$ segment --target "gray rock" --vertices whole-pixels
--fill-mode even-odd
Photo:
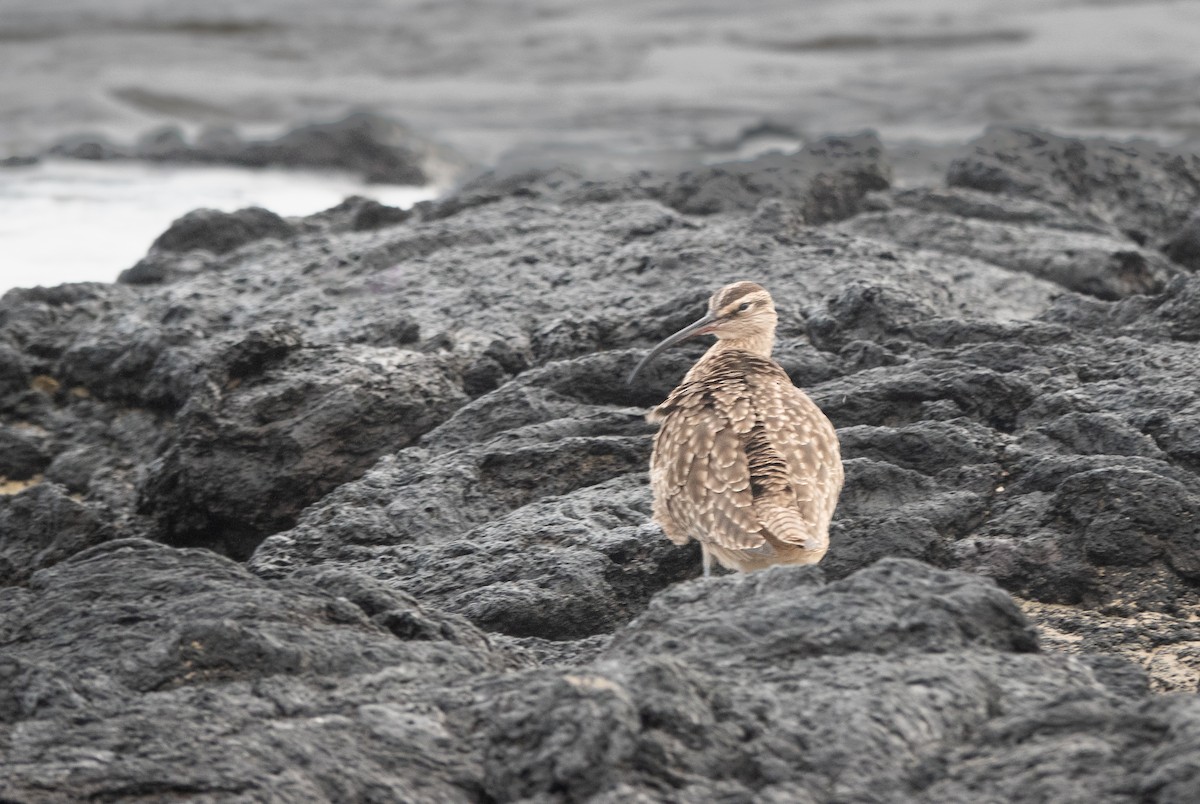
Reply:
[[[0,497],[0,586],[26,583],[34,572],[53,565],[87,548],[112,538],[114,527],[110,513],[97,504],[72,499],[65,487],[45,481],[15,494]]]
[[[453,733],[453,722],[429,699],[419,703],[411,697],[416,689],[438,688],[527,665],[523,654],[493,648],[477,630],[457,618],[428,611],[414,601],[349,575],[325,572],[304,581],[266,583],[209,551],[181,551],[142,541],[116,541],[80,554],[55,568],[36,574],[28,587],[0,589],[5,614],[0,631],[6,650],[0,666],[0,730],[5,734],[3,793],[8,799],[185,795],[208,799],[250,796],[374,798],[391,801],[467,801],[478,787],[482,764]],[[50,727],[12,739],[34,722]]]
[[[828,137],[809,144],[795,154],[768,153],[753,159],[723,162],[678,173],[644,171],[633,175],[586,180],[576,171],[555,167],[499,170],[476,176],[451,198],[424,207],[425,218],[445,217],[461,210],[513,196],[548,198],[575,204],[649,198],[681,212],[695,215],[754,210],[763,200],[781,200],[793,206],[798,217],[810,226],[842,219],[861,211],[867,193],[889,187],[892,171],[881,142],[872,132],[848,137]],[[642,234],[653,234],[653,229],[642,228]]]
[[[265,535],[289,527],[304,506],[366,470],[382,453],[404,447],[448,416],[464,399],[445,360],[405,350],[374,347],[305,347],[287,326],[251,331],[221,348],[205,382],[196,384],[159,458],[140,487],[139,512],[152,517],[162,538],[174,544],[206,544],[243,559]]]
[[[1169,238],[1163,248],[1164,252],[1177,263],[1192,271],[1200,270],[1200,209],[1191,215]]]
[[[968,154],[951,163],[946,181],[953,187],[966,187],[993,193],[1025,197],[1069,208],[1099,224],[1115,227],[1140,246],[1175,231],[1200,203],[1200,156],[1183,152],[1171,152],[1147,141],[1117,142],[1111,140],[1072,138],[1034,129],[994,126],[970,145]]]
[[[685,213],[702,214],[734,210],[752,211],[762,199],[783,199],[794,203],[808,225],[816,225],[849,217],[859,211],[862,200],[868,192],[887,188],[892,173],[882,144],[872,132],[851,137],[829,137],[807,145],[795,155],[771,153],[746,162],[732,162],[689,171],[666,181],[650,193],[668,205]]]
[[[969,257],[1051,281],[1067,289],[1111,300],[1161,291],[1169,279],[1181,271],[1166,256],[1138,246],[1124,237],[1119,238],[1082,231],[1045,228],[1025,222],[1000,222],[958,217],[908,209],[860,215],[839,227],[844,231],[891,242],[911,248],[936,250]]]
[[[610,354],[549,365],[464,408],[448,421],[422,438],[422,445],[381,461],[362,479],[345,485],[303,513],[295,529],[270,537],[256,552],[249,565],[266,577],[282,577],[303,566],[349,566],[464,616],[487,629],[515,636],[567,639],[608,632],[640,610],[649,596],[666,584],[696,573],[696,551],[675,549],[654,530],[644,530],[650,504],[643,472],[649,457],[649,429],[638,412],[596,404],[602,391],[588,387],[618,371]],[[523,411],[509,405],[506,421],[481,421],[500,399],[508,400],[524,397]]]
[[[178,252],[154,249],[130,268],[121,271],[117,278],[118,283],[134,285],[157,284],[194,276],[204,271],[219,268],[219,263],[213,254],[205,250]]]
[[[1178,226],[1125,245],[1122,232],[1173,189],[1187,163],[1102,143],[1042,145],[1016,137],[989,145],[1016,178],[1001,187],[876,189],[889,161],[861,138],[807,153],[672,174],[591,180],[567,171],[485,178],[404,219],[356,202],[289,224],[287,240],[253,239],[230,251],[152,251],[141,283],[13,290],[0,299],[0,410],[6,431],[32,441],[45,482],[0,498],[0,766],[0,797],[22,800],[153,798],[423,801],[779,801],[1044,800],[1185,800],[1195,785],[1200,489],[1199,282],[1155,253]],[[663,356],[632,389],[622,380],[650,345],[697,317],[713,286],[744,277],[769,285],[780,306],[777,358],[838,424],[848,478],[823,565],[701,580],[697,546],[675,547],[652,524],[645,471],[653,430],[642,414],[671,390],[704,346],[692,343]],[[1090,186],[1105,164],[1120,166],[1121,192]],[[1127,249],[1145,262],[1126,285],[1114,260]],[[1049,178],[1025,166],[1054,162]],[[1185,693],[1164,703],[1149,690]]]
[[[329,123],[317,123],[296,128],[273,140],[247,143],[230,161],[249,166],[264,166],[340,168],[359,173],[368,181],[419,185],[428,182],[428,176],[421,164],[423,155],[413,146],[421,147],[420,141],[402,124],[377,115],[366,113],[354,113],[341,120]]]
[[[174,222],[152,245],[152,249],[170,252],[184,252],[198,249],[208,251],[214,254],[223,254],[251,242],[265,238],[286,239],[294,233],[293,228],[282,218],[268,210],[257,207],[251,207],[231,213],[208,209],[193,210]]]
[[[373,199],[352,195],[336,206],[305,219],[306,223],[319,230],[344,231],[368,231],[382,228],[400,223],[408,219],[412,213],[408,210],[383,204]]]
[[[30,428],[20,429],[0,424],[0,475],[11,480],[26,480],[39,473],[49,464],[50,460],[44,449],[45,436],[37,431]]]
[[[212,553],[126,540],[95,547],[33,577],[30,586],[2,589],[0,722],[7,772],[0,785],[5,797],[172,795],[205,799],[316,795],[394,801],[554,800],[558,801],[867,800],[953,800],[967,789],[1020,800],[1082,784],[1099,800],[1133,800],[1145,788],[1176,801],[1197,777],[1193,736],[1200,711],[1187,700],[1171,705],[1106,685],[1122,664],[1101,675],[1079,659],[1039,653],[1031,625],[1007,596],[987,580],[891,559],[829,584],[815,568],[790,568],[680,584],[662,593],[596,657],[573,667],[534,667],[529,654],[351,571],[314,568],[285,581],[264,581]]]
[[[20,350],[0,341],[0,398],[25,391],[31,378],[24,358]]]

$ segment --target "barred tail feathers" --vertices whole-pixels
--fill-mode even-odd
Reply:
[[[780,552],[792,552],[798,549],[804,552],[804,561],[794,563],[817,563],[825,554],[829,545],[828,528],[817,528],[794,509],[771,503],[758,503],[755,507],[759,521],[764,526],[768,540],[773,543]]]

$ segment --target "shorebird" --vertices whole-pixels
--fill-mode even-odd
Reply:
[[[766,288],[746,280],[722,287],[709,300],[707,314],[655,346],[629,375],[630,386],[644,367],[670,346],[699,335],[712,334],[718,338],[665,400],[647,414],[648,421],[662,423],[654,441],[650,472],[653,495],[653,518],[672,542],[682,545],[694,538],[702,544],[704,575],[710,575],[713,559],[730,570],[750,571],[777,564],[811,564],[820,561],[828,549],[828,528],[845,478],[836,431],[827,417],[771,357],[777,320],[773,301]]]

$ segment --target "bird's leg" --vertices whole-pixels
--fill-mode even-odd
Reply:
[[[711,577],[711,573],[712,557],[710,552],[706,549],[702,549],[702,554],[703,576],[705,579]]]

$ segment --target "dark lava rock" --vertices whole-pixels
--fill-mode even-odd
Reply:
[[[1032,129],[995,126],[970,145],[968,154],[952,162],[946,179],[950,185],[1043,201],[1071,209],[1095,222],[1115,227],[1139,245],[1176,231],[1200,203],[1200,155],[1168,151],[1148,141],[1120,142],[1101,139],[1078,139]]]
[[[367,113],[356,113],[336,122],[311,124],[294,129],[274,140],[248,143],[234,158],[235,163],[251,166],[266,166],[340,168],[359,173],[368,181],[398,184],[425,184],[429,178],[421,166],[421,155],[412,149],[414,137],[404,125],[383,117]]]
[[[28,428],[22,429],[0,425],[0,476],[13,480],[25,480],[41,472],[50,462],[43,445],[46,436]]]
[[[208,251],[187,251],[181,253],[154,249],[130,268],[124,270],[118,275],[117,282],[132,285],[159,284],[193,276],[207,270],[219,269],[219,262]],[[235,228],[240,225],[240,221],[234,224]]]
[[[102,396],[114,399],[148,401],[145,395],[147,379],[161,358],[171,359],[164,333],[159,327],[131,318],[121,322],[117,330],[106,327],[93,327],[81,333],[63,353],[57,365],[57,375]]]
[[[891,171],[883,146],[873,132],[850,137],[828,137],[806,146],[794,155],[771,153],[746,162],[731,162],[694,170],[665,181],[651,193],[668,205],[685,213],[702,214],[734,210],[752,211],[763,198],[793,200],[809,225],[816,225],[848,217],[860,211],[862,199],[868,192],[886,188],[890,185]]]
[[[26,390],[31,379],[25,360],[20,350],[0,341],[0,398]]]
[[[151,244],[153,249],[169,252],[183,252],[199,249],[218,254],[223,254],[251,242],[265,238],[288,239],[294,232],[292,226],[282,218],[269,210],[257,207],[250,207],[230,213],[209,209],[193,210],[177,220]]]
[[[338,795],[417,801],[464,801],[480,765],[449,732],[445,714],[407,697],[432,682],[447,685],[522,665],[521,654],[492,649],[483,635],[462,620],[423,609],[417,602],[350,576],[325,573],[305,582],[264,583],[233,563],[205,551],[181,551],[142,541],[117,541],[84,553],[34,577],[29,586],[0,590],[5,617],[0,626],[4,655],[0,660],[0,727],[6,735],[0,795],[21,800],[74,797],[281,795],[296,799]],[[29,723],[74,723],[60,734],[53,728],[14,742],[11,737]],[[64,773],[52,782],[42,769],[65,762]]]
[[[53,483],[45,482],[34,485],[15,495],[0,496],[0,581],[0,586],[26,583],[34,572],[62,561],[89,547],[112,538],[114,529],[111,514],[99,505],[73,499],[64,487]]]
[[[302,508],[368,468],[381,453],[402,448],[446,417],[463,399],[444,361],[417,353],[368,347],[302,347],[285,328],[265,331],[252,331],[223,350],[224,374],[193,394],[181,412],[161,459],[151,466],[141,489],[140,511],[153,517],[164,539],[175,544],[206,544],[243,558],[266,535],[289,526]]]
[[[284,240],[255,239],[229,251],[152,251],[142,283],[11,290],[0,299],[0,417],[36,477],[4,484],[0,516],[0,797],[15,800],[156,798],[423,801],[1144,801],[1191,801],[1200,775],[1200,631],[1200,355],[1200,281],[1157,253],[1193,211],[1147,229],[1152,210],[1172,217],[1188,167],[1140,146],[991,135],[992,156],[1012,180],[977,186],[885,188],[887,158],[864,139],[692,173],[591,180],[561,170],[480,181],[405,218],[358,201],[294,222]],[[643,420],[704,348],[696,342],[666,353],[632,389],[622,381],[649,346],[699,316],[713,287],[745,277],[765,283],[778,301],[777,358],[838,425],[848,476],[823,564],[702,580],[697,546],[674,547],[651,523],[646,467],[654,428]]]
[[[1164,247],[1164,251],[1171,259],[1192,271],[1200,270],[1200,209],[1190,216],[1176,232],[1171,235]]]
[[[892,171],[881,141],[871,132],[849,137],[825,137],[792,154],[773,152],[751,159],[699,167],[680,173],[643,172],[624,177],[584,180],[579,173],[561,168],[538,168],[499,170],[475,177],[453,196],[423,208],[425,218],[443,217],[467,208],[511,196],[551,198],[569,203],[595,203],[648,197],[681,212],[695,215],[754,210],[763,200],[783,200],[793,206],[799,218],[811,225],[840,220],[861,211],[866,194],[889,187]]]
[[[650,430],[636,409],[613,410],[600,393],[588,388],[588,377],[600,382],[632,363],[606,355],[555,364],[527,373],[495,394],[521,403],[509,406],[504,422],[479,418],[496,409],[492,395],[466,406],[447,422],[422,438],[421,446],[382,460],[360,480],[345,485],[303,513],[295,529],[271,537],[255,554],[250,565],[263,576],[285,576],[301,566],[350,566],[468,618],[487,629],[513,635],[567,640],[610,631],[633,615],[656,590],[673,581],[696,574],[696,553],[671,547],[654,529],[644,528],[650,505],[643,472],[649,458]]]
[[[909,209],[860,215],[842,226],[842,230],[914,248],[931,249],[969,257],[1048,280],[1071,290],[1109,300],[1159,292],[1180,269],[1162,254],[1138,246],[1127,239],[1083,231],[1046,228],[1025,222],[989,221],[968,217],[958,217]]]
[[[1119,695],[1088,663],[1038,652],[1033,630],[1008,596],[983,579],[892,559],[832,584],[808,567],[680,584],[661,594],[595,658],[572,668],[534,667],[528,653],[353,572],[325,569],[267,582],[210,553],[126,540],[93,548],[2,592],[0,718],[6,767],[0,794],[18,800],[73,796],[317,797],[409,802],[541,800],[549,801],[874,800],[964,800],[974,794],[1002,800],[1031,800],[1083,789],[1096,800],[1135,801],[1143,790],[1180,802],[1199,777],[1194,738],[1200,711],[1188,698],[1174,703]]]
[[[383,204],[373,199],[357,196],[352,196],[345,199],[339,204],[329,209],[311,216],[306,221],[315,228],[336,231],[368,231],[382,228],[400,223],[408,219],[411,214],[408,210]]]

